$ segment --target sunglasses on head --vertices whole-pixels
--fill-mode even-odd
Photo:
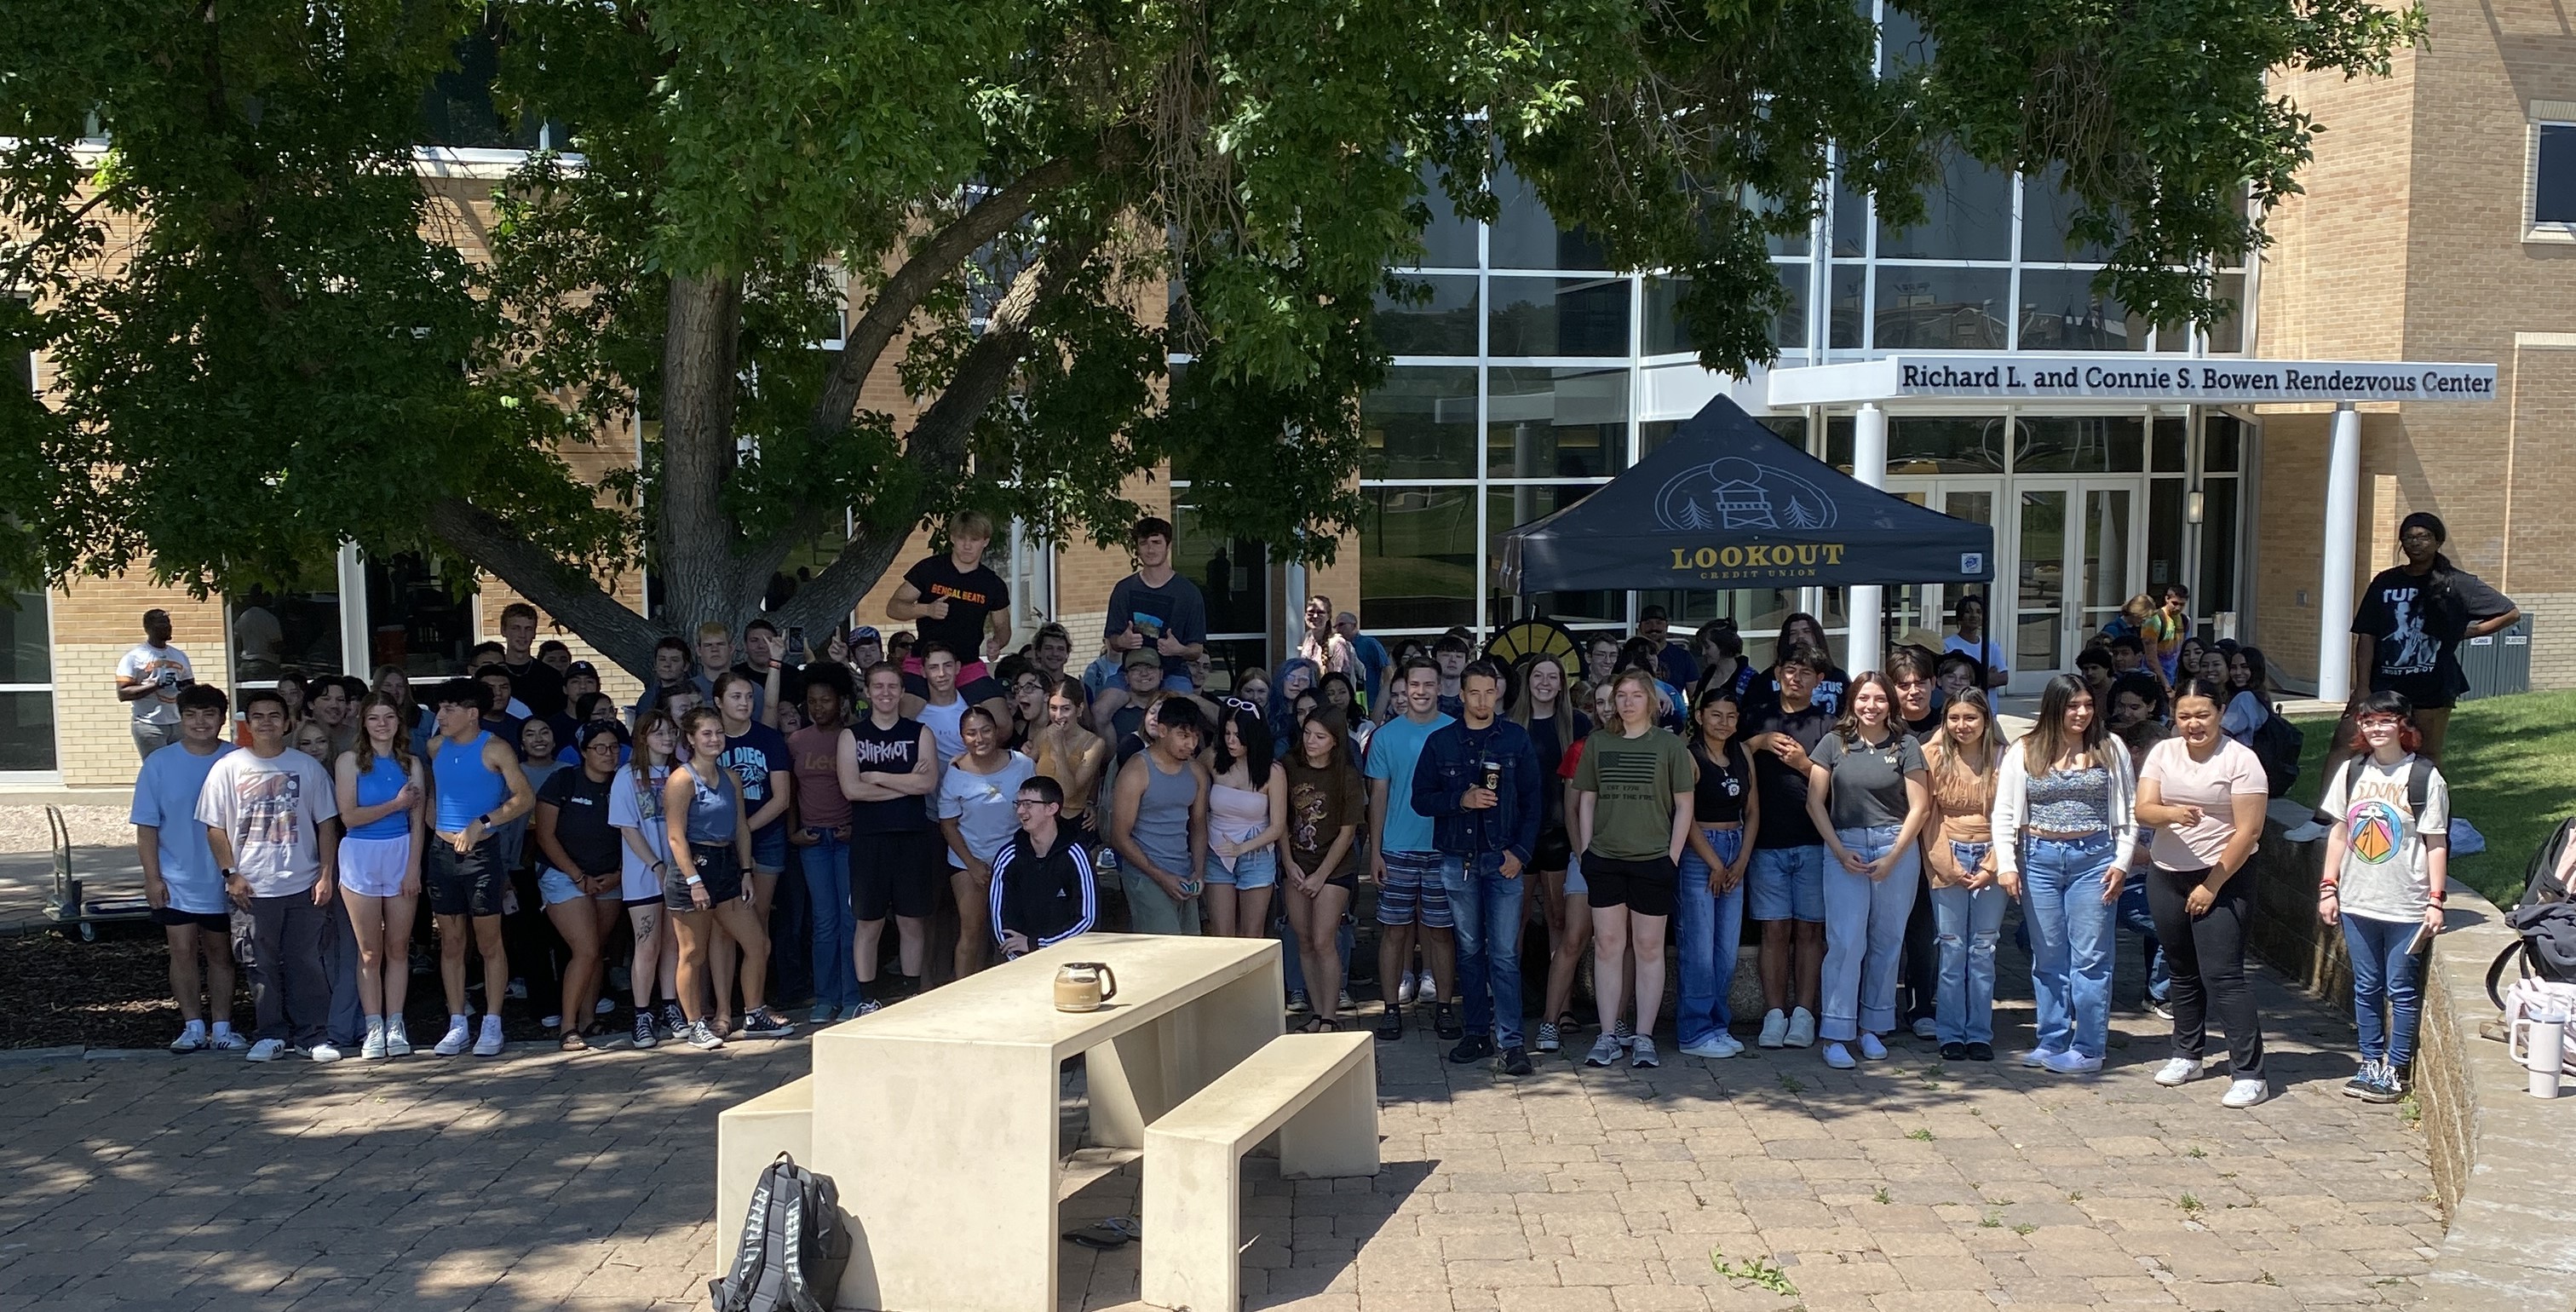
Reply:
[[[1263,709],[1251,700],[1230,696],[1223,698],[1223,704],[1232,709],[1258,714]]]

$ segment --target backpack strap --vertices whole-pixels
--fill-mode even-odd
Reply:
[[[2432,762],[2421,754],[2415,754],[2411,759],[2406,789],[2412,820],[2420,821],[2429,797],[2429,786],[2434,770]]]
[[[2342,788],[2348,805],[2352,790],[2357,782],[2366,755],[2357,754],[2347,759],[2341,777]],[[2321,795],[2319,804],[2313,813],[2314,822],[2331,828],[2341,823],[2341,817],[2330,814],[2323,808],[2324,795]],[[2418,791],[2410,775],[2409,795],[2420,813],[2422,792]]]

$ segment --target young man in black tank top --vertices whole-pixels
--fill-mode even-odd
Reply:
[[[926,800],[936,789],[940,764],[930,730],[899,713],[904,694],[901,669],[881,662],[866,671],[865,691],[870,710],[840,735],[836,766],[842,793],[851,803],[851,880],[855,919],[855,965],[862,1014],[879,1009],[883,1000],[874,996],[882,933],[889,910],[896,918],[901,971],[917,987],[926,957],[928,917],[935,911],[937,849]]]

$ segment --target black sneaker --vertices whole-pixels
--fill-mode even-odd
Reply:
[[[1435,1032],[1441,1040],[1460,1040],[1465,1034],[1459,1006],[1453,1002],[1443,1000],[1434,1003],[1433,1011]]]
[[[2377,1086],[2379,1065],[2376,1060],[2364,1059],[2357,1070],[2342,1086],[2342,1095],[2352,1098],[2365,1098]]]
[[[1939,1050],[1939,1054],[1942,1059],[1948,1061],[1966,1060],[1968,1051],[1967,1046],[1963,1043],[1953,1042],[1942,1044]]]
[[[1968,1060],[1978,1062],[1990,1062],[1994,1060],[1994,1050],[1990,1043],[1972,1042],[1965,1045],[1965,1055]]]
[[[1530,1074],[1533,1068],[1531,1060],[1526,1050],[1521,1045],[1514,1045],[1502,1050],[1502,1068],[1505,1074],[1513,1076],[1524,1076]]]
[[[2355,1096],[2365,1103],[2380,1104],[2394,1103],[2403,1096],[2403,1091],[2398,1084],[2392,1069],[2385,1061],[2370,1064],[2367,1070],[2369,1084]]]
[[[793,1024],[763,1007],[750,1009],[739,1021],[739,1032],[749,1037],[764,1038],[784,1038],[794,1034],[795,1028]]]
[[[675,1002],[665,1002],[662,1014],[662,1023],[666,1038],[677,1040],[685,1036],[691,1027],[680,1005]]]
[[[2169,1021],[2173,1019],[2173,1012],[2168,1000],[2149,996],[2144,999],[2145,1009],[2159,1018]]]
[[[1485,1060],[1493,1056],[1496,1050],[1491,1040],[1483,1034],[1462,1038],[1448,1055],[1448,1061],[1457,1064],[1466,1064]]]
[[[638,1049],[650,1049],[656,1046],[658,1041],[652,1016],[648,1010],[639,1009],[635,1012],[633,1020],[633,1046]]]

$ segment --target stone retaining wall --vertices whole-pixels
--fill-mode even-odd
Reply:
[[[2433,1269],[2422,1280],[2428,1295],[2419,1306],[2435,1312],[2565,1312],[2576,1305],[2576,1090],[2552,1102],[2528,1097],[2526,1075],[2499,1043],[2479,1037],[2479,1024],[2497,1015],[2484,987],[2487,966],[2515,938],[2496,906],[2456,881],[2448,897],[2446,930],[2435,943],[2426,980],[2421,1048],[2413,1073],[2435,1184],[2451,1226]],[[2256,909],[2253,948],[2273,967],[2347,1008],[2351,978],[2340,931],[2317,920],[2314,897],[2325,845],[2288,843],[2275,816],[2251,865]]]

